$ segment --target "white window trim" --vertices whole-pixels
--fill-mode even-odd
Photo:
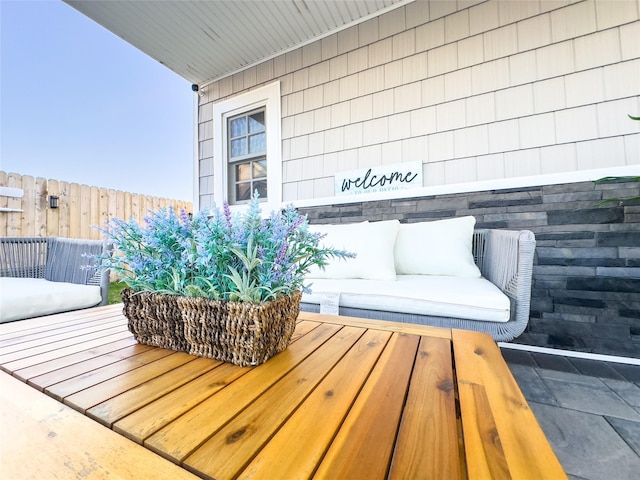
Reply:
[[[258,107],[266,107],[266,114],[265,118],[267,135],[266,141],[267,161],[267,183],[268,201],[260,205],[263,213],[267,214],[282,207],[282,168],[281,145],[281,108],[280,81],[256,89],[219,102],[213,105],[213,129],[214,177],[214,202],[220,207],[228,196],[227,168],[227,118]],[[244,209],[247,205],[238,205],[230,207],[234,209]]]

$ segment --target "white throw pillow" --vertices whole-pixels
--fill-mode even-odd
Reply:
[[[475,220],[473,215],[451,219],[400,225],[395,246],[395,265],[397,274],[443,275],[465,277],[480,277],[481,273],[475,264],[472,252],[472,242]]]
[[[321,240],[321,245],[349,251],[356,254],[356,258],[341,259],[335,258],[330,258],[329,263],[324,270],[313,266],[306,278],[356,278],[376,280],[396,280],[394,249],[399,223],[396,219],[391,221],[368,222],[340,225],[310,225],[309,230],[313,232],[319,232],[327,235]]]

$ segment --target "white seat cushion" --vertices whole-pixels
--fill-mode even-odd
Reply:
[[[357,257],[345,259],[329,258],[329,263],[324,270],[314,266],[310,270],[307,277],[312,278],[336,279],[353,278],[376,280],[394,280],[396,276],[394,253],[394,247],[399,225],[399,220],[388,220],[390,221],[368,222],[340,225],[309,225],[309,231],[327,235],[320,242],[322,246],[326,248],[330,247],[355,253]]]
[[[406,274],[441,275],[464,277],[481,277],[480,269],[475,265],[472,250],[472,244],[475,222],[475,217],[469,216],[449,219],[400,225],[395,246],[395,267],[397,275]]]
[[[99,286],[91,285],[83,285],[64,282],[54,282],[43,279],[25,278],[16,278],[0,277],[0,323],[27,318],[95,306],[101,302],[101,291]]]
[[[320,304],[324,293],[340,293],[340,306],[355,308],[431,316],[439,316],[497,322],[508,322],[510,315],[510,302],[508,297],[489,281],[482,278],[425,275],[397,275],[397,281],[382,281],[355,279],[310,279],[312,294],[303,294],[302,302]]]

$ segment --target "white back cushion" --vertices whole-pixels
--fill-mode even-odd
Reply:
[[[481,273],[474,262],[472,251],[472,242],[475,220],[473,215],[451,219],[400,225],[395,246],[395,266],[397,274],[442,275],[464,277],[480,277]]]
[[[309,225],[309,231],[327,234],[321,241],[321,245],[349,251],[356,254],[356,258],[343,259],[331,258],[324,271],[314,266],[306,277],[310,278],[357,278],[375,280],[396,280],[394,253],[394,247],[399,225],[398,219],[389,221],[369,222],[339,225]]]

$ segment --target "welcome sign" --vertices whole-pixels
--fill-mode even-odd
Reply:
[[[418,162],[410,162],[391,165],[378,166],[369,168],[342,172],[338,172],[335,176],[335,192],[336,196],[354,195],[369,193],[378,193],[409,189],[423,186],[422,163]]]

